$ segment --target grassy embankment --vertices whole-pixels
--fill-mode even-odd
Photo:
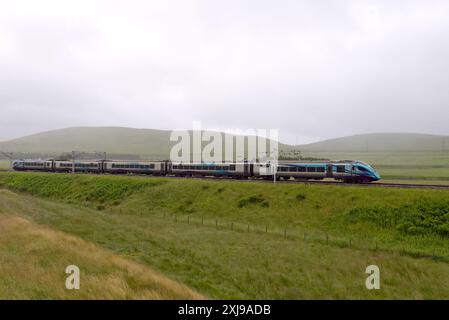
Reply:
[[[449,275],[448,192],[444,191],[290,185],[276,185],[242,182],[181,180],[177,179],[22,173],[0,173],[0,185],[20,193],[4,192],[0,195],[0,212],[21,217],[71,234],[111,250],[122,257],[146,264],[171,278],[184,283],[210,298],[278,298],[282,299],[313,298],[449,298]],[[382,289],[378,291],[365,290],[365,267],[376,263],[381,268]],[[53,261],[55,256],[44,256],[43,261]]]
[[[145,266],[125,259],[109,251],[89,243],[81,239],[50,228],[35,224],[19,217],[0,214],[0,299],[196,299],[202,297],[183,285],[173,281]],[[75,263],[81,270],[81,290],[66,290],[65,285],[66,276],[65,271],[66,267]],[[0,199],[19,200],[16,195],[12,194],[8,191],[2,190],[0,194]]]

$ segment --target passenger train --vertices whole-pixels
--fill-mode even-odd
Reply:
[[[277,178],[285,180],[322,180],[326,178],[342,181],[348,183],[368,183],[380,180],[380,176],[373,167],[361,161],[346,160],[342,161],[317,161],[279,162],[275,167],[273,163],[245,162],[221,163],[179,163],[168,161],[122,161],[104,160],[94,161],[90,160],[78,161],[36,160],[29,161],[23,160],[13,162],[13,169],[19,171],[71,172],[107,174],[142,174],[162,176],[179,176],[186,177],[201,176],[226,177],[240,179],[273,179],[275,173]]]

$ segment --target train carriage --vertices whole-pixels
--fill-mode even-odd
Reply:
[[[143,174],[162,175],[166,175],[167,166],[166,162],[160,161],[104,161],[103,166],[103,173],[120,174]]]
[[[68,161],[53,161],[53,166],[51,171],[60,172],[72,172],[75,168],[75,172],[96,173],[101,173],[102,171],[102,165],[101,161],[74,161],[76,162]]]
[[[212,176],[231,177],[244,175],[245,169],[244,164],[238,163],[171,163],[169,173],[170,174],[178,176]]]
[[[25,160],[21,161],[14,161],[13,164],[13,169],[19,171],[48,171],[48,169],[46,165],[46,162],[41,160]]]

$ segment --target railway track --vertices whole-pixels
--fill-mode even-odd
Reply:
[[[397,188],[420,189],[436,189],[449,190],[449,185],[441,185],[419,184],[413,184],[383,183],[379,182],[359,184],[355,183],[347,183],[335,181],[317,181],[311,180],[307,181],[297,180],[277,180],[276,183],[281,184],[292,184],[315,185],[345,186],[350,187],[376,187]],[[168,178],[179,179],[193,179],[202,180],[225,181],[254,182],[263,183],[268,183],[273,184],[273,180],[253,179],[247,179],[249,180],[221,177],[212,177],[197,176],[191,177],[169,176],[164,176]]]
[[[374,187],[397,188],[414,189],[449,190],[449,185],[414,184],[400,183],[386,183],[378,182],[357,184],[359,183],[348,183],[335,181],[301,180],[277,180],[276,183],[281,184],[291,184],[314,185],[342,186],[351,187],[367,187],[365,188]],[[233,181],[253,183],[253,182],[260,183],[268,183],[273,184],[273,180],[255,179],[240,179],[224,177],[202,176],[158,176],[133,174],[129,176],[150,178],[152,177],[159,178],[161,177],[175,179],[191,179],[202,180],[225,181]],[[6,170],[3,172],[13,172],[15,171]],[[84,175],[89,173],[80,173]]]

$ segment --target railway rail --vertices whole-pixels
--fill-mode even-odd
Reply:
[[[353,183],[348,183],[336,181],[325,181],[307,180],[309,181],[301,180],[277,180],[276,183],[279,184],[292,184],[315,185],[343,186],[348,187],[375,187],[398,188],[421,189],[436,189],[449,190],[449,185],[438,185],[424,184],[390,183],[384,183],[378,182],[361,184]],[[185,177],[177,176],[157,176],[137,175],[143,177],[167,178],[178,179],[193,179],[202,180],[225,181],[246,182],[250,183],[252,182],[273,184],[273,180],[257,179],[237,179],[224,177],[202,176]]]

